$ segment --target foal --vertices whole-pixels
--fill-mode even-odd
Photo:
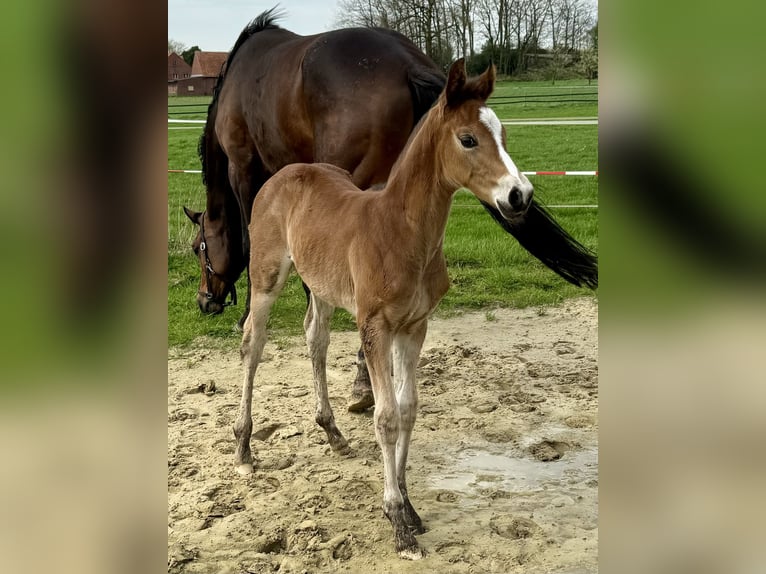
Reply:
[[[417,559],[424,555],[414,536],[424,531],[420,518],[409,501],[405,478],[409,444],[417,409],[416,368],[429,316],[450,285],[442,244],[454,192],[464,186],[482,201],[493,206],[510,222],[524,214],[531,201],[533,188],[505,152],[504,132],[496,115],[485,104],[494,87],[495,67],[467,81],[463,59],[451,65],[446,87],[431,110],[418,125],[393,168],[387,186],[377,193],[356,189],[347,172],[326,164],[293,164],[282,169],[265,184],[253,203],[250,241],[251,312],[243,328],[242,355],[246,369],[240,413],[233,430],[237,439],[236,464],[243,475],[253,471],[250,446],[253,379],[264,348],[268,315],[293,266],[312,292],[304,324],[313,368],[317,422],[325,431],[332,449],[343,452],[349,447],[335,423],[326,385],[326,356],[329,340],[329,322],[335,307],[343,307],[355,316],[369,368],[375,400],[374,426],[384,463],[383,511],[393,526],[396,550],[402,558]]]

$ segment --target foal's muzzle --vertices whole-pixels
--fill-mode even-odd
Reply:
[[[528,182],[520,184],[514,184],[508,194],[507,199],[497,201],[497,206],[502,215],[507,219],[512,219],[524,215],[532,202],[533,192],[533,186]]]

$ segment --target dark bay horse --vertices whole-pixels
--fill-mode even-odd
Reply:
[[[416,416],[418,397],[415,376],[429,316],[451,285],[442,246],[454,192],[465,186],[511,228],[523,221],[532,205],[533,187],[508,156],[501,122],[485,102],[494,88],[494,66],[477,78],[466,79],[463,59],[451,66],[444,93],[415,129],[382,191],[360,191],[348,172],[327,164],[295,164],[283,168],[264,185],[253,205],[250,228],[251,311],[243,327],[242,354],[245,371],[240,413],[234,427],[237,443],[235,463],[240,474],[253,472],[251,447],[253,383],[266,340],[268,316],[293,267],[310,290],[310,304],[303,324],[313,368],[317,423],[325,430],[331,449],[343,453],[349,445],[337,427],[328,397],[326,369],[330,319],[336,307],[343,307],[355,316],[371,377],[375,400],[374,425],[383,460],[383,511],[393,526],[395,549],[403,559],[418,559],[425,555],[414,535],[424,532],[423,523],[409,499],[406,476],[409,445]],[[268,412],[268,405],[260,405],[261,412]]]
[[[204,182],[207,188],[207,205],[204,213],[186,212],[201,229],[192,247],[200,254],[201,278],[197,302],[204,313],[220,313],[247,263],[247,226],[253,199],[264,182],[286,164],[301,162],[326,162],[350,171],[355,184],[362,188],[385,183],[392,166],[415,124],[434,102],[445,82],[442,71],[403,35],[384,29],[345,29],[309,36],[300,36],[277,26],[274,8],[259,15],[240,34],[217,81],[199,148]]]
[[[208,201],[204,212],[194,212],[185,208],[187,216],[200,227],[192,246],[200,261],[201,278],[196,301],[204,313],[222,313],[228,296],[236,303],[235,283],[247,265],[248,247],[247,229],[253,199],[267,178],[286,165],[298,162],[326,162],[349,171],[355,184],[362,189],[385,183],[392,166],[416,123],[435,101],[445,82],[443,72],[409,40],[397,32],[381,29],[345,29],[309,36],[299,36],[274,24],[278,16],[272,8],[256,17],[240,34],[217,81],[199,148]],[[370,406],[372,398],[361,352],[352,408]],[[249,297],[240,325],[249,311]]]
[[[248,263],[249,244],[247,230],[254,198],[268,177],[290,163],[330,163],[350,172],[353,183],[362,190],[386,182],[391,169],[414,126],[436,100],[446,81],[443,72],[408,39],[393,31],[374,28],[343,29],[310,36],[300,36],[277,26],[274,8],[257,16],[240,34],[217,81],[199,148],[207,197],[205,212],[186,210],[188,217],[200,227],[192,246],[200,261],[201,277],[196,301],[204,313],[222,313],[229,297],[236,303],[235,283]],[[538,259],[569,282],[594,288],[597,284],[597,258],[564,231],[534,200],[524,216],[509,223],[493,205],[484,204],[493,217]],[[350,409],[361,409],[373,403],[362,352]],[[249,294],[240,326],[249,312]]]

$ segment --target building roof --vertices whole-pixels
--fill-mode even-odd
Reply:
[[[186,63],[183,58],[174,52],[170,52],[168,58],[168,82],[174,81],[183,78],[189,77],[192,72],[191,66]]]
[[[220,74],[222,67],[228,56],[228,52],[213,52],[195,51],[192,67],[192,75],[197,76],[216,77]]]

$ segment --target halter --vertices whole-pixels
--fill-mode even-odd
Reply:
[[[226,283],[222,275],[216,272],[212,266],[211,262],[208,255],[204,230],[204,212],[200,218],[200,231],[201,241],[199,249],[204,255],[207,291],[198,290],[198,293],[204,296],[209,300],[220,303],[223,307],[237,305],[237,296],[235,283],[232,283],[230,288],[225,291],[222,298],[216,299],[210,290],[212,276],[218,276],[225,285]],[[231,301],[226,302],[226,297],[231,293]]]

